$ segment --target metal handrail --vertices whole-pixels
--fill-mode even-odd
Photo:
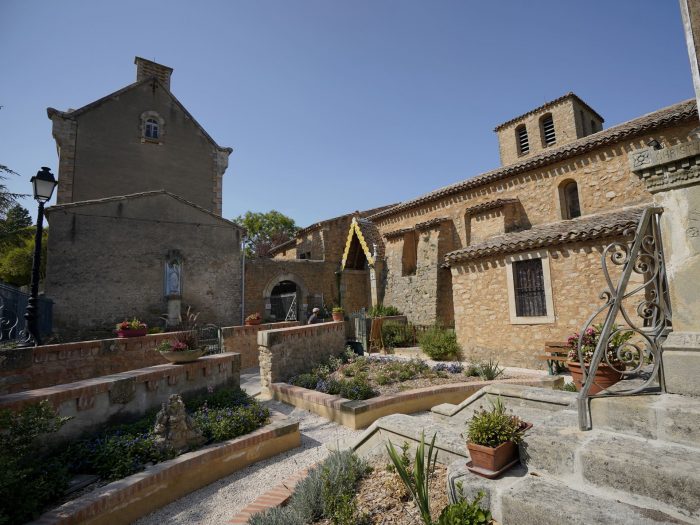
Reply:
[[[635,394],[652,391],[652,385],[657,378],[659,383],[656,392],[665,392],[662,358],[662,344],[671,329],[671,310],[660,226],[660,220],[663,208],[651,207],[644,210],[636,229],[624,232],[624,236],[633,238],[629,242],[615,241],[605,248],[601,256],[602,267],[608,288],[599,295],[606,302],[586,320],[581,330],[577,349],[583,375],[582,384],[577,400],[580,430],[590,430],[592,426],[590,407],[590,398]],[[618,388],[593,395],[588,394],[595,381],[595,375],[602,362],[624,376],[636,375],[651,363],[651,370],[644,370],[649,374],[642,384],[626,389]],[[584,362],[583,336],[591,327],[595,319],[606,310],[605,319],[600,330],[595,350],[588,364]],[[615,266],[622,266],[622,272],[616,284],[610,274],[608,260]],[[642,275],[642,283],[629,283],[633,274]],[[636,315],[630,315],[629,302],[634,303]],[[616,346],[612,340],[617,337],[625,340]],[[618,325],[619,316],[624,324]]]

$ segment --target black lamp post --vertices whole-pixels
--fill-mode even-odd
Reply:
[[[56,179],[48,167],[44,167],[31,179],[34,199],[38,202],[38,210],[31,280],[31,289],[24,318],[26,322],[22,346],[35,346],[41,344],[40,334],[38,327],[38,293],[41,252],[44,212],[44,204],[50,199],[57,184]]]

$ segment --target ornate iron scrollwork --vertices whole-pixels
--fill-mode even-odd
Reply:
[[[601,256],[603,273],[608,287],[599,296],[605,302],[585,321],[580,334],[599,332],[595,349],[589,360],[585,358],[584,337],[578,337],[578,357],[583,373],[582,384],[578,398],[579,425],[583,431],[591,428],[590,407],[589,398],[617,395],[629,395],[651,390],[664,391],[662,356],[662,344],[671,329],[671,311],[660,227],[662,208],[653,207],[645,209],[636,229],[626,230],[623,235],[630,241],[615,241],[605,248]],[[589,394],[596,372],[602,363],[625,376],[643,376],[643,381],[627,389],[621,388],[594,395]],[[600,325],[593,324],[603,313],[605,317]],[[652,387],[657,380],[659,387]]]

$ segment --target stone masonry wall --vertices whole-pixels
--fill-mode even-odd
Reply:
[[[165,364],[42,389],[31,390],[18,393],[0,396],[0,409],[18,410],[46,399],[56,409],[59,415],[71,418],[58,433],[59,438],[73,438],[85,433],[96,432],[102,425],[132,420],[141,416],[150,409],[157,408],[172,394],[181,394],[184,398],[205,393],[208,388],[231,387],[240,387],[240,358],[238,354],[227,353],[207,356],[187,364]]]
[[[140,368],[168,363],[155,349],[161,341],[173,338],[172,332],[131,338],[118,338],[39,346],[22,349],[9,349],[0,351],[0,395],[47,387]]]
[[[342,306],[347,314],[358,311],[362,308],[369,308],[371,305],[371,301],[369,277],[369,270],[345,270],[342,274],[341,288],[342,292]]]
[[[111,331],[116,323],[135,316],[152,326],[160,326],[167,307],[164,285],[164,266],[169,252],[176,250],[182,255],[182,305],[200,313],[198,322],[229,326],[240,322],[241,287],[240,234],[238,228],[164,193],[154,193],[138,197],[101,201],[86,205],[49,208],[47,212],[51,231],[48,243],[47,275],[45,285],[46,294],[54,300],[54,329],[61,335],[95,337],[95,332]]]
[[[258,332],[258,340],[260,355],[260,371],[261,383],[263,390],[269,389],[272,383],[285,381],[297,374],[309,371],[314,364],[321,362],[333,355],[340,355],[345,349],[345,322],[329,322],[318,324]]]
[[[454,266],[452,270],[456,332],[466,360],[477,361],[492,358],[497,359],[501,365],[535,368],[543,368],[546,363],[535,358],[543,353],[545,341],[564,341],[575,332],[579,331],[588,316],[603,304],[598,295],[605,289],[605,280],[601,268],[601,255],[603,248],[614,239],[592,244],[579,243],[548,249],[555,322],[548,324],[510,324],[509,300],[506,274],[507,268],[504,257],[494,256]],[[619,272],[614,265],[608,265],[613,267],[612,275],[615,280]]]
[[[223,352],[234,352],[241,355],[241,370],[259,365],[258,357],[259,351],[257,340],[259,331],[291,327],[300,325],[298,321],[291,321],[289,322],[269,323],[252,326],[235,326],[222,328],[223,346]]]

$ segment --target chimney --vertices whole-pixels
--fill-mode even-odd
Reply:
[[[136,56],[134,62],[137,66],[137,82],[150,77],[155,77],[170,91],[170,79],[173,69],[171,68],[143,58]]]

